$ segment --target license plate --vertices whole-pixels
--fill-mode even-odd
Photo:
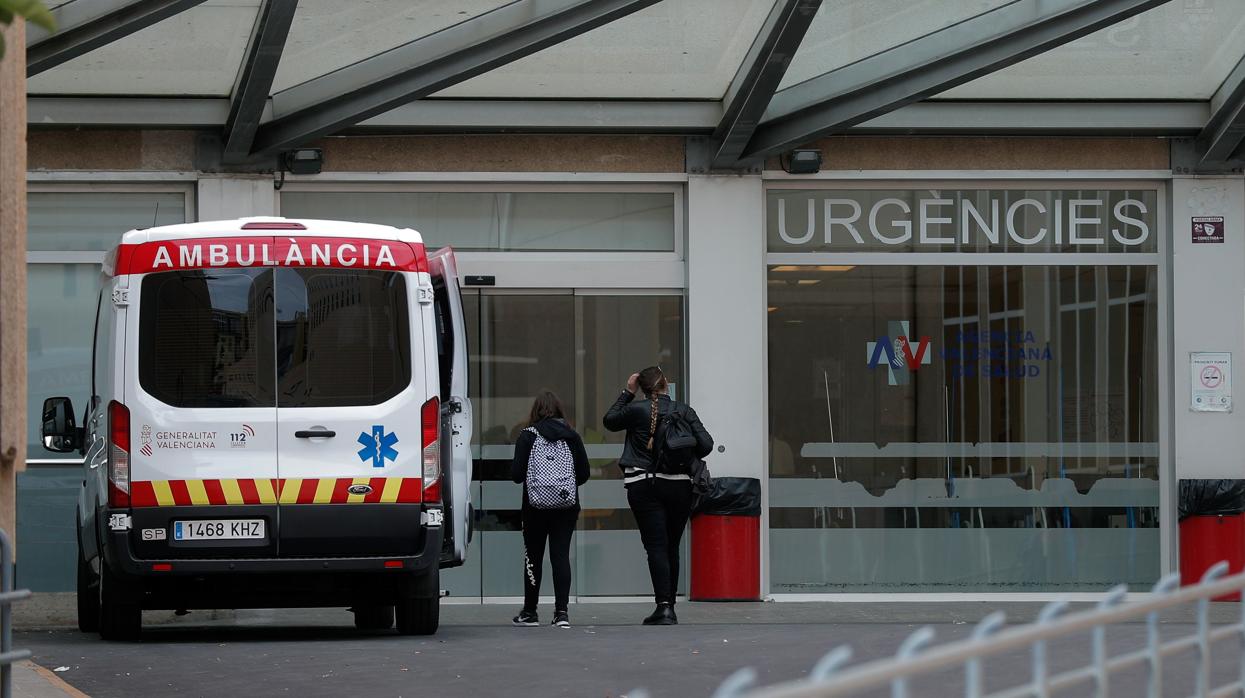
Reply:
[[[265,520],[196,520],[194,521],[173,521],[174,540],[218,540],[261,539],[265,537]]]

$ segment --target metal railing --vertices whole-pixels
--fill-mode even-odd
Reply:
[[[979,621],[968,638],[928,649],[935,636],[929,625],[913,632],[899,646],[895,655],[847,669],[853,651],[846,644],[830,651],[815,664],[806,678],[765,687],[756,687],[758,673],[752,668],[741,669],[724,680],[712,698],[831,698],[890,690],[891,698],[908,698],[910,679],[960,670],[964,678],[963,695],[969,698],[1048,698],[1058,692],[1068,696],[1073,688],[1101,698],[1111,697],[1112,677],[1131,669],[1145,669],[1145,697],[1158,698],[1163,695],[1163,660],[1190,651],[1195,657],[1193,695],[1199,698],[1216,698],[1245,695],[1245,602],[1235,623],[1210,625],[1210,600],[1245,589],[1245,574],[1225,578],[1229,565],[1222,561],[1209,569],[1198,584],[1179,589],[1180,577],[1176,572],[1161,579],[1146,599],[1124,604],[1128,588],[1122,585],[1111,590],[1089,611],[1065,614],[1070,603],[1059,599],[1046,605],[1033,623],[1004,630],[1004,613],[995,611]],[[1031,669],[1029,676],[1015,679],[1010,687],[985,691],[985,659],[1023,649],[1029,649]],[[1048,651],[1048,642],[1090,632],[1090,663],[1073,669],[1052,673]],[[1146,639],[1144,648],[1112,656],[1108,652],[1106,631],[1111,624],[1145,619]],[[1239,638],[1238,670],[1227,684],[1212,687],[1211,654],[1214,644],[1232,638]],[[1195,630],[1192,635],[1165,640],[1160,635],[1159,618],[1163,611],[1195,603]],[[644,690],[628,693],[629,698],[648,698]],[[1128,696],[1138,696],[1135,685],[1128,689]]]
[[[31,654],[29,650],[12,650],[12,628],[11,607],[12,603],[30,597],[31,592],[25,589],[13,590],[14,574],[12,561],[13,546],[7,533],[0,528],[0,698],[9,698],[12,694],[12,663],[30,658]]]

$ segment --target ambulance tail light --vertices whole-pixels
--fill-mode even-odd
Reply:
[[[111,401],[108,407],[109,440],[108,449],[108,480],[109,504],[114,507],[130,507],[130,416],[128,408],[116,401]]]
[[[423,404],[421,412],[423,503],[441,503],[441,489],[440,434],[440,407],[438,397],[433,397]]]

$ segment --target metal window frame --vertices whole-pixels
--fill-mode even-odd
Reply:
[[[64,4],[51,11],[57,23],[57,29],[53,34],[37,28],[31,28],[28,33],[26,50],[27,78],[31,77],[201,4],[206,0],[76,0]]]
[[[1176,505],[1177,478],[1174,445],[1174,344],[1172,253],[1171,172],[1123,172],[994,171],[951,173],[934,171],[829,172],[815,178],[790,178],[783,173],[763,178],[764,192],[774,189],[853,189],[857,190],[965,188],[986,189],[1153,189],[1157,195],[1158,247],[1156,253],[1053,253],[823,252],[772,253],[766,249],[765,235],[760,235],[760,262],[765,269],[777,264],[850,264],[860,266],[964,265],[1061,266],[1100,264],[1155,265],[1158,273],[1157,310],[1158,421],[1160,577],[1176,569],[1177,512]],[[769,487],[762,487],[762,588],[766,599],[796,601],[839,599],[839,594],[776,594],[772,593]],[[969,600],[1000,597],[995,592],[916,592],[902,596],[914,600]],[[886,593],[845,595],[852,601],[875,601]],[[762,377],[768,415],[769,376],[767,370]],[[762,471],[768,480],[771,466],[768,448]],[[1034,599],[1066,595],[1055,592],[1034,592]],[[768,314],[757,320],[768,337]],[[1085,592],[1085,599],[1099,599],[1106,595]],[[769,289],[766,283],[764,307],[769,308]],[[768,350],[764,357],[767,367],[770,360]],[[1125,257],[1115,263],[1109,257]]]
[[[1197,169],[1215,170],[1222,164],[1233,160],[1245,167],[1245,57],[1242,57],[1210,100],[1211,114],[1195,141],[1198,158]]]

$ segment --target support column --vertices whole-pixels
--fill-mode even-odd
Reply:
[[[17,19],[4,31],[5,55],[0,61],[0,525],[14,541],[16,537],[15,512],[16,473],[24,469],[26,449],[26,127],[25,30],[24,20]]]
[[[197,189],[197,221],[225,220],[245,217],[277,215],[277,192],[274,188],[272,176],[259,177],[240,175],[214,176],[204,175],[199,179]]]
[[[714,476],[756,477],[762,480],[761,588],[764,595],[768,589],[768,489],[766,480],[768,430],[766,341],[765,230],[764,195],[760,176],[692,176],[688,183],[688,334],[689,400],[716,441],[715,452],[706,460]]]
[[[1245,453],[1245,262],[1245,177],[1175,177],[1172,182],[1172,220],[1171,313],[1173,325],[1173,344],[1170,359],[1174,389],[1169,403],[1174,429],[1174,476],[1164,488],[1164,571],[1177,569],[1178,558],[1173,551],[1176,534],[1176,496],[1178,479],[1245,478],[1240,454]],[[1233,411],[1229,413],[1191,411],[1193,381],[1190,363],[1191,352],[1232,352]],[[1222,243],[1192,243],[1192,217],[1223,216],[1224,234]]]

